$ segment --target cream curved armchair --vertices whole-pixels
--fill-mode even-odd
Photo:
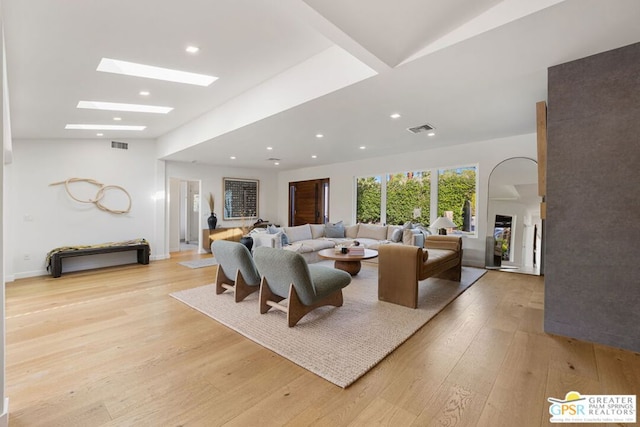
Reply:
[[[256,265],[262,276],[260,287],[260,313],[265,314],[272,308],[287,312],[288,326],[293,327],[307,314],[316,308],[327,305],[338,307],[343,305],[342,289],[351,282],[351,276],[346,272],[329,267],[313,265],[308,265],[301,255],[291,251],[262,247],[257,247],[254,252],[254,258]],[[284,299],[288,299],[288,305],[284,306],[280,303]]]
[[[216,240],[211,245],[211,249],[219,265],[217,270],[215,283],[216,285],[216,294],[221,294],[227,290],[233,291],[235,302],[239,302],[246,298],[250,294],[259,290],[260,280],[260,276],[249,250],[243,245],[237,242],[222,240]]]

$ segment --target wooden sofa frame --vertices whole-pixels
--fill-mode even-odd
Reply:
[[[419,281],[432,277],[436,277],[459,282],[461,278],[462,266],[462,238],[457,236],[445,236],[435,235],[426,237],[424,249],[415,246],[401,245],[382,245],[378,250],[379,254],[378,287],[378,300],[384,301],[416,309],[418,301],[418,287]],[[436,250],[443,251],[452,251],[444,256],[437,256],[429,257],[430,248],[435,256]]]

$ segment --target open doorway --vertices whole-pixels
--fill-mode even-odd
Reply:
[[[198,250],[200,234],[200,182],[185,180],[177,178],[170,178],[169,189],[169,216],[170,252]]]
[[[329,178],[294,182],[289,182],[289,226],[293,226],[307,224],[323,224],[328,222],[329,218]]]

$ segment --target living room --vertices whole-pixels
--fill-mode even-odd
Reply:
[[[328,89],[312,85],[315,93],[297,93],[298,97],[279,99],[278,105],[261,106],[256,100],[268,90],[268,86],[242,92],[244,98],[215,107],[215,125],[207,124],[213,115],[203,111],[190,117],[178,117],[183,126],[136,139],[120,132],[97,137],[96,132],[72,134],[25,132],[25,109],[19,89],[10,93],[13,127],[8,129],[5,120],[5,148],[12,130],[16,131],[5,154],[12,158],[3,166],[4,280],[10,282],[48,275],[44,261],[48,251],[56,247],[146,238],[152,247],[152,262],[174,258],[169,234],[172,218],[168,209],[170,178],[200,182],[200,195],[214,194],[220,227],[238,226],[241,222],[222,220],[222,180],[227,177],[259,180],[259,217],[286,226],[288,218],[288,182],[311,179],[330,178],[330,221],[355,222],[355,178],[360,176],[473,165],[478,167],[477,196],[477,236],[465,236],[463,265],[482,267],[485,261],[485,239],[489,225],[487,213],[489,175],[495,166],[506,159],[517,157],[537,159],[534,101],[546,100],[546,74],[549,67],[638,42],[640,36],[632,17],[637,16],[637,5],[622,0],[606,7],[590,1],[588,7],[572,1],[551,2],[529,18],[521,16],[522,31],[546,37],[544,46],[552,46],[554,38],[563,34],[561,20],[590,7],[596,11],[584,12],[584,24],[565,36],[578,46],[552,49],[545,64],[533,70],[525,48],[503,41],[493,47],[497,50],[504,49],[521,63],[514,75],[502,76],[489,50],[480,50],[490,62],[482,62],[473,36],[454,50],[444,49],[425,54],[427,65],[449,60],[448,55],[466,53],[467,66],[478,60],[477,75],[456,70],[425,72],[419,58],[405,64],[386,68],[364,53],[358,58],[368,64],[359,76],[343,76]],[[106,185],[122,186],[130,196],[132,211],[126,215],[114,215],[72,200],[63,185],[50,185],[73,177],[92,178]],[[406,98],[411,87],[440,76],[442,89],[417,112],[404,111],[398,120],[388,116],[397,110],[383,89],[395,73],[404,73],[406,83],[396,96]],[[510,108],[520,119],[497,130],[485,125],[487,104],[499,104],[514,91],[517,77],[530,83],[522,97],[528,101]],[[379,90],[379,116],[367,116],[363,121],[327,114],[330,110],[353,109],[342,104],[353,94]],[[637,337],[632,333],[625,342],[618,341],[625,328],[595,331],[591,338],[576,318],[571,335],[637,352]],[[78,270],[132,262],[133,254],[115,254],[91,260],[74,260],[67,265]],[[469,103],[459,108],[460,125],[456,125],[455,114],[439,115],[437,107],[452,108],[442,96],[449,91],[457,101],[468,90]],[[27,66],[11,64],[16,48],[8,39],[6,63],[9,82]],[[436,136],[412,135],[405,128],[429,122],[436,127]],[[379,138],[360,125],[369,121],[385,122],[389,133]],[[200,228],[205,228],[210,209],[202,196],[199,207]],[[87,198],[95,197],[95,187],[81,183],[71,187]],[[622,307],[619,323],[624,326],[635,320],[632,307]],[[117,208],[126,206],[127,198],[113,191],[107,201]],[[16,15],[9,15],[7,38],[16,34]],[[302,82],[316,82],[326,70],[318,69]],[[495,75],[482,90],[471,89],[494,71]],[[498,40],[502,30],[487,33],[488,42]],[[273,78],[271,90],[281,90],[284,82]],[[127,150],[112,148],[113,140],[127,143]],[[345,35],[335,30],[329,32],[338,40]],[[599,18],[604,19],[596,32],[592,26]],[[91,74],[101,58],[92,58]],[[628,285],[624,286],[632,297],[638,293]],[[376,69],[376,78],[362,77]],[[246,107],[247,116],[233,116]],[[550,19],[543,32],[538,25]],[[442,78],[446,73],[453,74],[452,81]],[[456,77],[461,79],[459,87],[451,83]],[[341,121],[332,129],[328,128],[331,121]],[[328,57],[336,52],[319,49]],[[76,102],[86,95],[75,92]],[[305,9],[306,2],[292,2]],[[557,257],[560,246],[555,245],[553,253]],[[77,110],[66,105],[65,112]],[[557,15],[549,11],[559,7]],[[202,272],[196,277],[206,280]]]

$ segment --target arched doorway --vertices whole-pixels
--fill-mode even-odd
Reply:
[[[528,158],[520,157],[505,160],[496,166],[491,173],[489,180],[486,249],[485,264],[487,268],[537,275],[541,274],[542,256],[542,221],[540,217],[540,204],[541,198],[538,194],[538,170],[536,161]]]

